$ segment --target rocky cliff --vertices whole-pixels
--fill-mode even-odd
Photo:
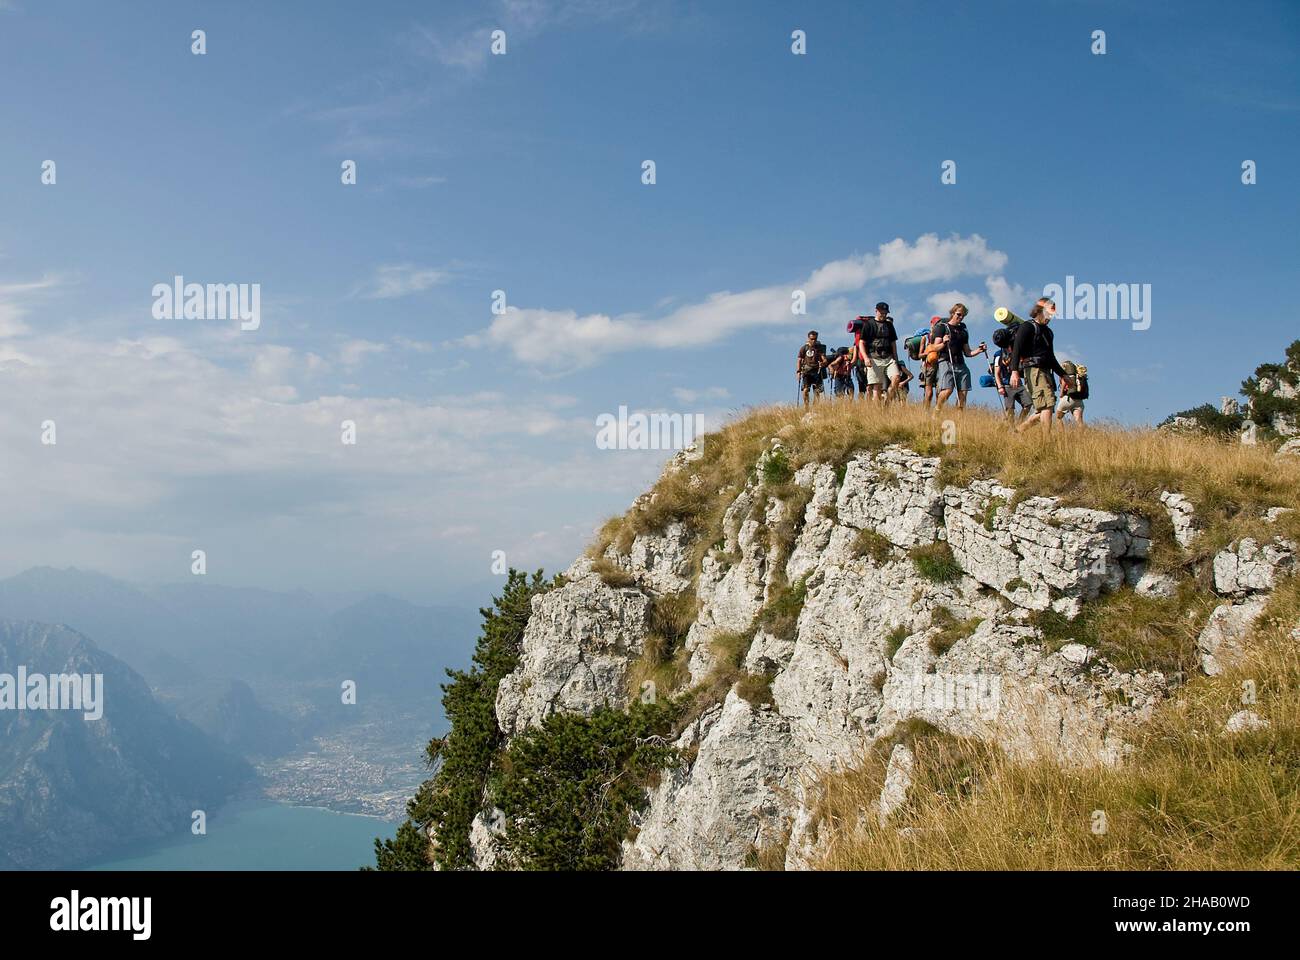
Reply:
[[[632,816],[620,859],[625,869],[728,869],[773,862],[792,870],[812,865],[825,841],[817,809],[824,777],[859,762],[873,747],[889,747],[888,773],[876,807],[862,813],[885,821],[911,790],[911,752],[904,731],[921,728],[990,744],[1009,757],[1080,766],[1123,764],[1132,732],[1196,670],[1212,674],[1234,661],[1269,592],[1295,564],[1296,543],[1282,535],[1230,538],[1200,563],[1210,523],[1181,491],[1163,489],[1148,510],[1111,512],[1019,490],[991,477],[946,481],[942,457],[896,443],[852,451],[835,462],[808,460],[786,449],[789,427],[758,443],[759,455],[742,481],[716,488],[717,476],[682,455],[671,462],[661,483],[565,573],[559,586],[534,598],[515,667],[496,688],[495,715],[506,743],[558,712],[583,715],[676,696],[693,704],[672,734],[677,761],[648,784],[648,803]],[[1111,611],[1159,611],[1177,636],[1162,647],[1136,649],[1097,627],[1109,603]],[[470,841],[479,867],[500,866],[498,837],[509,817],[497,809],[476,817]],[[656,501],[685,492],[700,499],[683,521]],[[1249,518],[1269,534],[1289,513],[1282,506]],[[663,628],[664,607],[688,614],[677,632]],[[722,517],[716,526],[698,522],[712,500]],[[1153,537],[1164,554],[1153,563]]]

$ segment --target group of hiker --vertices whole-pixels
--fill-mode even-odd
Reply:
[[[988,363],[988,373],[980,376],[981,387],[996,387],[1007,418],[1021,431],[1041,423],[1047,427],[1069,416],[1082,426],[1085,401],[1089,396],[1087,367],[1069,361],[1059,362],[1054,351],[1053,332],[1049,325],[1056,312],[1056,303],[1045,297],[1038,300],[1025,321],[1004,307],[994,313],[1001,325],[992,337],[996,352],[990,356],[987,342],[972,347],[966,322],[968,308],[960,302],[953,305],[946,318],[934,316],[928,325],[902,340],[902,357],[899,349],[900,339],[887,302],[876,303],[874,316],[859,316],[848,325],[854,343],[831,352],[812,329],[797,355],[795,369],[804,406],[822,397],[829,378],[833,397],[852,399],[856,395],[880,402],[906,402],[914,376],[906,360],[917,362],[923,403],[938,413],[956,394],[956,408],[964,410],[973,379],[967,360],[982,355]]]

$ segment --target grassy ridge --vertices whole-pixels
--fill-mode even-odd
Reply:
[[[743,487],[772,436],[781,438],[790,472],[812,461],[841,466],[856,453],[898,443],[925,455],[941,457],[941,482],[963,484],[974,478],[996,478],[1023,496],[1058,496],[1065,505],[1142,514],[1152,521],[1155,538],[1153,565],[1162,569],[1190,571],[1237,536],[1265,534],[1264,509],[1276,506],[1300,508],[1300,458],[1275,458],[1272,447],[1155,430],[1102,426],[1012,435],[1000,416],[977,408],[951,414],[951,429],[920,406],[825,401],[808,414],[792,405],[751,409],[704,440],[702,457],[660,478],[650,499],[604,524],[591,551],[596,556],[611,544],[625,551],[636,534],[660,532],[672,521],[684,522],[697,538],[697,560],[723,537],[722,516],[731,500]],[[1158,496],[1164,489],[1185,493],[1195,505],[1205,532],[1191,552],[1179,551],[1173,543],[1171,526]],[[1299,516],[1284,518],[1281,532],[1300,533]]]

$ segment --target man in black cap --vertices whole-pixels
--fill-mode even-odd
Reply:
[[[897,354],[897,335],[892,318],[889,314],[889,305],[883,301],[876,304],[875,317],[867,321],[863,328],[859,342],[860,359],[867,372],[868,391],[878,399],[892,398],[897,388],[900,371]],[[888,393],[884,388],[888,383]]]

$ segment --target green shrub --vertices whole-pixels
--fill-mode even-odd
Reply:
[[[909,553],[919,574],[932,582],[941,583],[956,581],[961,577],[963,572],[956,560],[947,541],[938,541],[934,543],[915,547]]]
[[[540,570],[531,577],[511,568],[505,587],[490,608],[481,609],[483,624],[470,671],[446,670],[450,682],[443,685],[442,704],[450,729],[445,737],[431,739],[426,749],[426,763],[437,772],[422,784],[407,806],[408,817],[392,840],[375,840],[376,869],[385,871],[430,870],[436,865],[443,869],[473,869],[469,838],[472,820],[485,807],[484,798],[490,781],[498,772],[499,753],[503,740],[497,724],[495,702],[499,681],[516,667],[533,597],[552,588],[560,580],[545,581]],[[436,841],[431,847],[426,838],[431,832]]]
[[[613,870],[621,863],[621,843],[628,834],[631,814],[645,808],[649,789],[664,768],[676,764],[677,756],[668,739],[680,707],[668,700],[650,704],[634,702],[627,711],[601,707],[589,716],[558,712],[520,734],[511,742],[493,799],[504,815],[504,830],[497,840],[499,856],[512,868],[552,871]]]
[[[1161,422],[1162,427],[1172,425],[1177,419],[1184,418],[1194,421],[1197,426],[1209,433],[1224,436],[1233,436],[1240,433],[1245,419],[1239,414],[1232,415],[1226,414],[1211,404],[1207,403],[1197,407],[1182,411],[1171,415]]]
[[[770,452],[762,462],[762,476],[765,484],[772,486],[778,486],[792,480],[795,472],[784,450],[779,448]]]

